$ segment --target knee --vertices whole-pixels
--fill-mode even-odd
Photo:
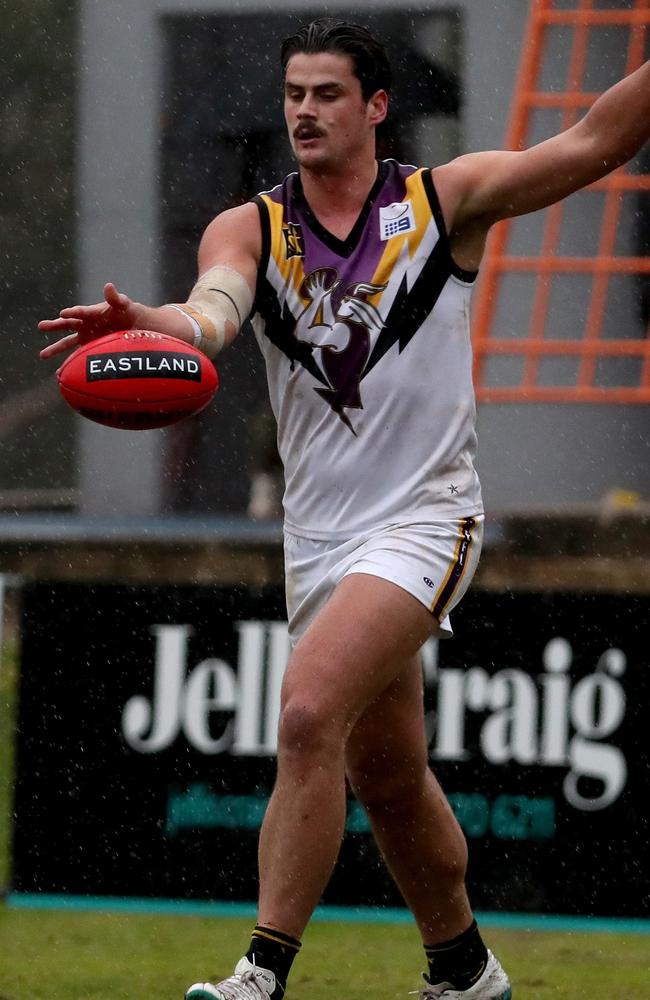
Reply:
[[[341,742],[338,736],[336,727],[329,712],[320,704],[306,701],[297,697],[289,700],[283,707],[280,714],[278,734],[278,755],[297,755],[301,757],[331,754]]]

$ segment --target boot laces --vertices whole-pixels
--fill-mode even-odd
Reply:
[[[449,984],[438,986],[430,984],[427,982],[425,986],[417,990],[410,991],[408,995],[418,996],[418,1000],[439,1000],[444,997],[449,985]]]
[[[268,1000],[268,996],[257,981],[255,957],[253,954],[253,968],[233,975],[229,979],[220,983],[216,986],[225,1000]]]

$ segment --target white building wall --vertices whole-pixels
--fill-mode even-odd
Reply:
[[[141,0],[82,0],[79,162],[79,204],[80,284],[82,301],[97,301],[105,281],[111,279],[137,300],[159,302],[158,273],[159,244],[158,133],[161,86],[161,17],[174,14],[302,10],[312,13],[316,5],[305,0],[264,2],[255,0]],[[553,507],[596,500],[614,484],[650,493],[646,411],[645,407],[513,405],[483,405],[479,412],[480,466],[488,509],[495,511],[536,506]],[[528,0],[457,0],[452,4],[435,0],[407,3],[415,10],[462,9],[464,25],[463,110],[462,114],[463,148],[468,151],[502,146],[528,9]],[[80,456],[84,514],[154,513],[161,505],[161,431],[125,433],[83,422]],[[382,0],[356,0],[360,21],[364,12],[395,6]],[[351,8],[349,3],[332,0],[318,10],[325,14]]]

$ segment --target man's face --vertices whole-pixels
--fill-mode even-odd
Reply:
[[[367,102],[363,98],[360,81],[354,74],[352,59],[346,55],[325,52],[321,53],[298,53],[291,57],[286,69],[284,107],[290,143],[300,166],[316,171],[330,172],[352,164],[357,156],[368,151],[374,156],[374,126],[385,117],[387,100],[384,92],[380,91]]]

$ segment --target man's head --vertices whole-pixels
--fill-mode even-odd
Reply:
[[[284,109],[291,145],[301,167],[318,172],[333,174],[352,169],[353,173],[375,162],[375,129],[386,117],[390,81],[390,69],[384,48],[365,28],[330,19],[320,19],[304,26],[283,42],[281,57],[284,76]]]
[[[390,92],[392,77],[390,66],[385,48],[365,27],[332,18],[320,18],[300,27],[296,32],[285,39],[281,48],[281,64],[285,76],[289,59],[297,53],[319,53],[326,52],[349,56],[352,61],[354,75],[360,80],[362,96],[366,101],[379,90]]]

